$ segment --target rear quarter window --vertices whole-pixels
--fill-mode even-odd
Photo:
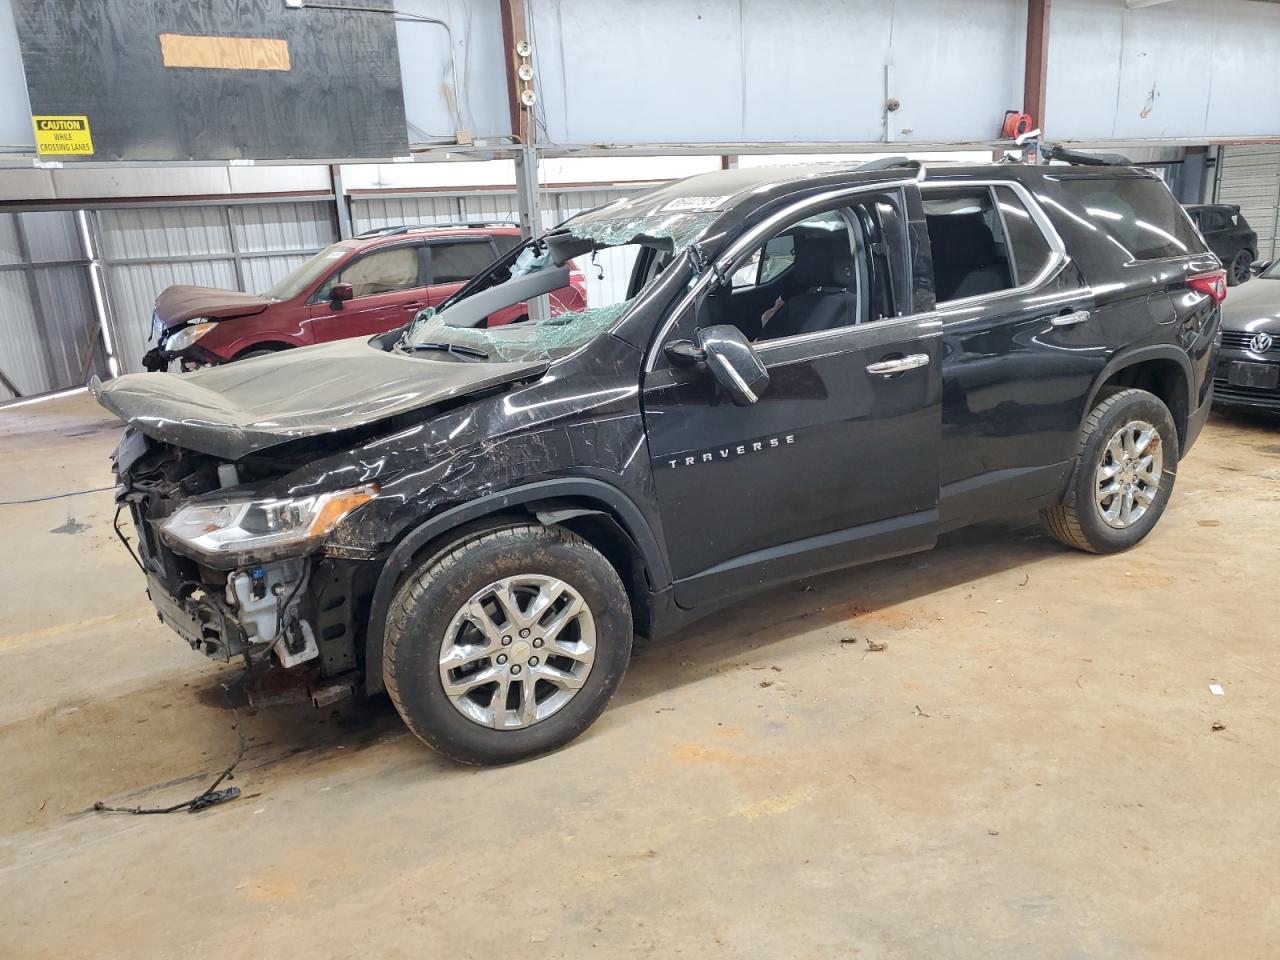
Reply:
[[[1207,250],[1186,215],[1161,181],[1147,178],[1064,177],[1060,184],[1062,190],[1072,202],[1073,214],[1083,218],[1112,243],[1119,246],[1128,261],[1154,260],[1203,253]]]

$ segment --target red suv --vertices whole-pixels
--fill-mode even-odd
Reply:
[[[151,335],[159,341],[142,359],[145,370],[192,369],[305,345],[381,333],[404,325],[424,307],[436,306],[520,242],[520,231],[514,226],[487,223],[450,226],[400,226],[377,229],[328,246],[259,295],[188,285],[170,286],[157,297]],[[584,275],[574,270],[570,285],[550,294],[551,314],[586,309]],[[504,324],[525,318],[525,304],[516,304],[490,316],[488,326]]]

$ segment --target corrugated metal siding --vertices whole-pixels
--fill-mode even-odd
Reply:
[[[45,354],[41,344],[40,331],[29,295],[26,276],[22,271],[1,271],[0,276],[0,317],[3,323],[4,336],[0,341],[0,370],[15,385],[22,396],[46,392],[49,378]],[[0,382],[0,401],[14,399],[16,395]]]
[[[15,222],[15,214],[0,214],[0,265],[22,263],[23,259],[20,252]]]
[[[21,220],[31,260],[37,262],[78,260],[83,258],[75,212],[66,211],[17,213]]]
[[[0,266],[7,268],[0,271],[0,369],[22,396],[35,395],[82,384],[89,373],[104,371],[103,358],[94,353],[100,339],[89,287],[88,270],[74,212],[38,211],[21,213],[0,213]],[[0,402],[15,399],[15,394],[0,381]],[[23,239],[30,257],[24,257]]]
[[[107,369],[100,342],[100,335],[93,305],[87,269],[78,266],[47,266],[36,268],[34,275],[43,314],[50,374],[46,389],[63,389],[85,383],[91,374],[106,375]]]
[[[1280,145],[1242,145],[1223,148],[1219,161],[1221,165],[1216,202],[1240,205],[1241,212],[1258,235],[1259,258],[1275,258],[1280,251],[1277,233],[1277,219],[1280,214]]]
[[[236,248],[242,253],[275,253],[281,251],[317,250],[338,239],[333,205],[327,202],[282,204],[256,204],[230,208]]]
[[[101,240],[101,255],[106,260],[144,260],[187,257],[205,254],[230,253],[232,249],[224,208],[213,206],[115,209],[98,211],[97,215]]]

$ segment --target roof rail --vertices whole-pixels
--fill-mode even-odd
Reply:
[[[402,225],[397,225],[370,229],[354,236],[355,239],[366,239],[381,236],[387,236],[405,233],[409,231],[413,227]]]
[[[880,170],[894,169],[902,167],[910,167],[918,169],[921,165],[920,161],[911,159],[904,156],[893,156],[860,163],[857,168],[857,172],[872,172]]]
[[[1077,152],[1052,143],[1043,143],[1040,156],[1046,161],[1059,160],[1073,165],[1096,166],[1133,166],[1131,159],[1120,154],[1110,153],[1086,154]]]
[[[443,222],[406,225],[393,225],[371,229],[356,235],[354,239],[368,239],[381,236],[389,236],[398,235],[418,230],[449,229],[455,229],[464,228],[471,229],[505,227],[519,227],[517,223],[510,221],[466,221],[462,222]]]

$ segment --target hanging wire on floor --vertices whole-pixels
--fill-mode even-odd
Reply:
[[[169,814],[184,809],[192,813],[238,798],[241,793],[240,787],[234,786],[219,790],[219,786],[227,779],[233,778],[236,767],[242,760],[246,751],[246,739],[241,718],[232,698],[231,691],[233,686],[243,687],[249,675],[248,662],[244,673],[231,684],[222,684],[227,703],[232,712],[234,720],[233,725],[238,734],[239,744],[236,756],[229,765],[204,791],[188,800],[166,807],[119,807],[107,806],[101,801],[94,802],[92,809],[98,812],[111,812],[138,815]]]
[[[112,490],[115,486],[106,486],[44,496],[25,499],[5,500],[0,500],[0,506],[30,504]]]

